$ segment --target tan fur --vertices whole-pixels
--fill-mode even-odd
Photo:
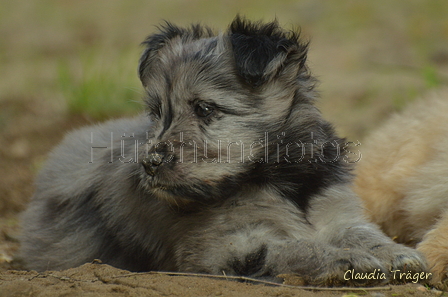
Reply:
[[[363,156],[359,162],[356,171],[355,190],[365,203],[366,213],[371,220],[380,225],[384,232],[399,242],[414,245],[418,244],[417,248],[426,255],[434,275],[432,282],[435,283],[447,277],[446,271],[448,266],[448,110],[448,89],[444,89],[422,100],[414,103],[403,112],[394,116],[364,142],[360,149]]]
[[[431,270],[434,275],[433,279],[433,283],[436,283],[444,279],[446,280],[448,267],[448,213],[445,212],[444,216],[440,219],[436,225],[425,235],[424,240],[418,246],[418,250],[420,250],[426,257],[431,266]]]

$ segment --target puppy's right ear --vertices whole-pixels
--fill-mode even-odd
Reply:
[[[301,34],[291,31],[285,31],[279,27],[277,20],[269,23],[253,22],[239,16],[238,15],[230,25],[230,39],[232,44],[234,57],[237,71],[246,82],[253,87],[258,87],[271,79],[277,74],[282,74],[288,81],[293,81],[302,73],[306,72],[307,43],[303,43],[299,38]]]
[[[151,69],[154,61],[157,56],[159,50],[164,47],[166,43],[170,40],[183,35],[185,32],[185,30],[176,26],[169,22],[165,22],[164,24],[159,27],[160,32],[152,35],[148,36],[144,42],[141,44],[146,47],[139,61],[139,65],[138,69],[139,75],[141,81],[144,86],[146,85],[146,79],[148,75],[153,69]]]

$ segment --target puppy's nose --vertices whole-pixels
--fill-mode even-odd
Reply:
[[[147,174],[153,176],[155,175],[158,167],[159,166],[163,163],[164,157],[162,154],[155,152],[148,155],[149,156],[142,160],[142,164]]]

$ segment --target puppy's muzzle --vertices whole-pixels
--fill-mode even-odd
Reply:
[[[147,174],[153,176],[156,174],[157,170],[162,163],[163,163],[164,159],[165,156],[163,154],[156,152],[152,153],[150,153],[147,157],[142,160],[142,164]]]

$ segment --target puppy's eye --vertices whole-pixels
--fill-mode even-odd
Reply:
[[[199,101],[195,106],[195,112],[197,116],[202,117],[207,117],[211,115],[214,111],[214,110],[213,106],[202,101]]]

